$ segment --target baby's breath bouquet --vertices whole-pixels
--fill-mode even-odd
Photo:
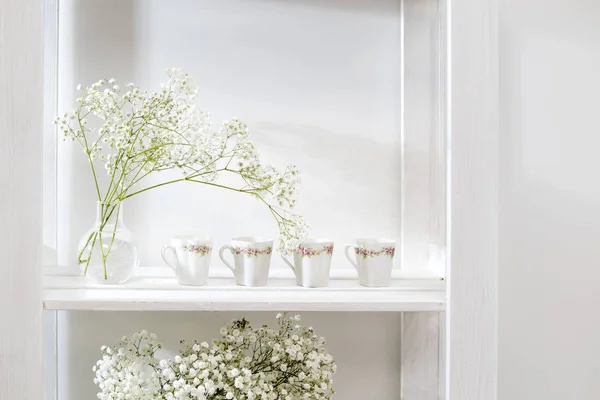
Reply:
[[[96,226],[83,238],[78,250],[78,261],[85,275],[93,267],[100,280],[120,282],[127,279],[131,273],[111,275],[111,265],[132,269],[137,262],[137,254],[120,222],[122,202],[132,197],[158,187],[181,182],[189,182],[208,185],[249,195],[261,201],[270,211],[280,229],[279,250],[284,253],[291,251],[298,239],[305,235],[307,226],[303,219],[289,211],[294,205],[298,182],[298,170],[292,165],[282,171],[261,162],[257,151],[250,138],[248,127],[241,121],[235,118],[214,129],[207,114],[195,105],[197,88],[192,77],[178,69],[169,69],[167,81],[158,92],[147,92],[130,83],[122,90],[113,79],[99,81],[87,87],[77,86],[84,94],[77,99],[78,107],[72,112],[56,118],[55,122],[66,137],[80,145],[87,157],[98,201],[98,216]],[[169,170],[179,170],[180,177],[144,185],[150,175]],[[98,178],[102,164],[108,176],[108,184],[102,185]],[[226,182],[238,182],[232,185],[220,182],[219,178],[224,175],[230,175]]]
[[[332,386],[336,365],[324,346],[324,339],[315,335],[312,329],[299,325],[300,316],[290,317],[277,314],[278,328],[273,330],[266,325],[254,330],[246,319],[236,320],[221,329],[221,338],[214,340],[212,344],[205,342],[195,342],[191,345],[184,344],[179,354],[172,359],[157,360],[156,353],[162,347],[157,341],[156,335],[143,331],[122,339],[116,347],[102,347],[103,356],[94,367],[96,375],[94,381],[100,389],[97,397],[102,400],[125,399],[148,400],[190,400],[194,399],[211,400],[266,400],[331,399],[334,392]]]

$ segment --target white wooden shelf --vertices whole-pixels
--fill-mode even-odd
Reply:
[[[216,276],[211,278],[207,286],[195,287],[178,285],[172,271],[167,268],[139,268],[135,276],[125,284],[110,286],[94,284],[80,276],[57,271],[44,275],[43,307],[47,310],[109,310],[113,311],[194,310],[227,311],[231,310],[333,311],[445,311],[445,282],[432,275],[410,275],[396,274],[391,286],[386,288],[367,288],[359,285],[352,270],[333,271],[329,286],[325,288],[303,288],[296,285],[290,271],[280,270],[271,272],[268,287],[236,287],[233,277],[226,277],[221,271],[217,271]]]

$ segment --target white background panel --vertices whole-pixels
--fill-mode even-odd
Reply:
[[[104,77],[114,77],[121,81],[133,81],[145,88],[157,89],[167,67],[178,66],[197,78],[200,86],[198,103],[211,114],[216,128],[222,120],[236,116],[248,123],[264,161],[282,167],[289,163],[296,164],[303,175],[297,210],[312,224],[312,236],[333,238],[337,245],[333,265],[350,268],[341,251],[342,245],[357,237],[372,236],[399,238],[401,233],[400,80],[400,4],[398,0],[336,2],[242,1],[162,1],[65,1],[61,2],[59,76],[59,111],[72,109],[77,92],[73,88],[79,83],[88,84]],[[139,242],[142,265],[160,265],[159,249],[174,235],[186,232],[212,235],[217,246],[227,243],[232,236],[253,235],[277,237],[277,229],[267,209],[260,203],[243,195],[190,183],[184,183],[154,190],[133,198],[125,204],[125,220]],[[58,217],[59,263],[73,263],[75,244],[93,222],[95,199],[89,169],[81,151],[73,145],[58,143],[59,213]],[[158,182],[170,177],[165,173],[147,182]],[[272,266],[283,267],[283,263],[276,257]]]

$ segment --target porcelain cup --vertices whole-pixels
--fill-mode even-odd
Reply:
[[[355,244],[347,245],[345,249],[346,256],[351,263],[357,270],[360,285],[370,287],[385,287],[390,285],[396,242],[392,240],[382,239],[366,238],[364,239],[357,239]],[[352,249],[354,257],[349,254]]]
[[[329,282],[330,271],[334,242],[330,240],[324,240],[304,239],[298,246],[293,255],[293,264],[285,256],[281,256],[288,266],[294,271],[297,285],[305,287],[326,287]]]
[[[161,256],[167,265],[174,270],[179,283],[183,285],[188,285],[201,286],[207,284],[211,256],[213,244],[213,240],[209,237],[205,236],[200,236],[189,235],[185,236],[177,236],[172,239],[170,246],[164,246],[161,252]]]
[[[231,239],[231,245],[226,245],[220,248],[219,255],[224,264],[233,272],[236,279],[237,284],[243,286],[266,286],[267,284],[273,244],[273,240],[259,237],[239,237]],[[228,262],[224,257],[224,251],[229,250],[233,256],[233,265]]]

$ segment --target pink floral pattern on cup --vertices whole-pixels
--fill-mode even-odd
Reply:
[[[306,247],[300,246],[297,248],[296,252],[303,257],[309,257],[322,254],[323,253],[325,253],[329,255],[332,255],[333,251],[333,245],[326,245],[322,247],[324,248],[318,249],[314,249]]]
[[[188,245],[183,245],[182,248],[186,251],[199,255],[204,256],[211,252],[212,248],[213,247],[202,244],[186,244]]]
[[[257,257],[260,255],[270,255],[272,252],[272,247],[269,246],[262,250],[261,250],[254,248],[248,247],[244,248],[236,247],[233,248],[235,254],[244,254],[248,257],[252,256]]]
[[[373,257],[383,255],[393,258],[395,254],[395,247],[385,247],[378,251],[372,250],[362,247],[355,247],[355,253],[356,255],[360,255],[365,259],[368,257]]]

